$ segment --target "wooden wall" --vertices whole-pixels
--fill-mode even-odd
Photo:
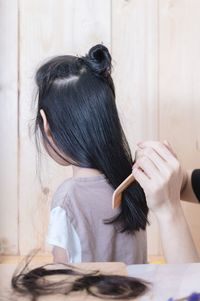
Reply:
[[[167,139],[173,144],[185,168],[199,167],[200,151],[199,117],[200,109],[199,61],[200,45],[199,29],[200,25],[200,4],[198,0],[87,0],[6,0],[0,0],[0,99],[1,103],[0,120],[1,147],[0,160],[0,252],[6,254],[25,254],[35,247],[40,247],[42,255],[50,251],[45,242],[48,220],[48,211],[52,193],[63,180],[71,175],[71,169],[58,166],[42,151],[41,166],[37,165],[37,159],[33,131],[35,89],[34,88],[34,73],[39,64],[45,59],[54,55],[65,54],[85,54],[92,45],[102,42],[108,46],[113,56],[113,75],[116,85],[118,109],[133,152],[137,142],[146,139]],[[184,208],[197,245],[200,251],[200,217],[200,206],[186,204]],[[149,254],[159,255],[161,250],[157,226],[152,215],[152,223],[148,230]]]
[[[19,156],[18,147],[19,140],[18,125],[18,12],[17,1],[8,0],[8,1],[0,1],[0,70],[0,103],[1,107],[0,114],[0,137],[1,141],[0,154],[0,233],[0,252],[16,254],[18,251],[18,221],[19,215],[18,208],[18,160]]]

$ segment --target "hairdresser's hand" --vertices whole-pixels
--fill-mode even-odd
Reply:
[[[133,167],[133,174],[137,181],[139,182],[145,193],[149,209],[153,211],[157,215],[159,215],[175,213],[180,206],[180,192],[183,179],[183,173],[180,164],[175,155],[170,145],[155,141],[149,141],[138,144],[137,157],[136,162]]]
[[[146,196],[148,207],[153,211],[157,218],[159,227],[161,240],[165,258],[167,263],[177,263],[198,262],[199,258],[186,220],[180,202],[180,192],[183,181],[183,173],[179,161],[169,145],[170,144],[151,141],[148,142],[140,143],[136,162],[133,167],[133,174],[144,190]]]

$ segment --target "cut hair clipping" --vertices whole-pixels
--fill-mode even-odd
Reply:
[[[112,209],[114,209],[120,206],[122,199],[122,192],[133,182],[134,182],[135,179],[133,175],[131,173],[116,189],[113,194],[112,199]]]
[[[34,268],[30,267],[30,262],[35,254],[33,253],[22,261],[24,263],[19,265],[13,275],[11,280],[12,292],[12,299],[7,298],[6,300],[22,300],[39,301],[41,297],[49,296],[51,300],[59,300],[63,296],[62,300],[97,300],[97,298],[107,300],[132,300],[148,291],[150,283],[138,278],[126,276],[126,268],[125,264],[117,262],[109,263],[82,263],[78,265],[58,264],[47,264]],[[100,269],[96,270],[97,265]],[[103,274],[101,270],[105,270]]]

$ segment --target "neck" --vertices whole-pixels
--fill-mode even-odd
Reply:
[[[72,166],[73,172],[73,177],[91,177],[96,175],[100,175],[103,174],[99,171],[95,169],[87,168],[80,167],[72,165],[74,166]]]

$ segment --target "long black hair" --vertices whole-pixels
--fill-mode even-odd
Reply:
[[[40,114],[40,110],[43,109],[46,115],[53,140],[58,149],[78,166],[97,169],[105,175],[111,186],[115,189],[132,171],[132,166],[133,162],[130,150],[119,119],[115,101],[115,90],[113,81],[111,75],[111,56],[107,48],[102,45],[96,45],[90,49],[89,53],[83,57],[79,57],[67,55],[55,57],[47,62],[39,68],[36,74],[36,82],[38,89],[38,99],[36,123],[36,132],[39,127],[42,134],[44,141],[48,141],[45,135],[43,121]],[[107,221],[109,223],[115,223],[120,231],[134,232],[146,228],[147,221],[148,209],[144,193],[138,182],[134,181],[123,193],[120,213],[111,220]]]

